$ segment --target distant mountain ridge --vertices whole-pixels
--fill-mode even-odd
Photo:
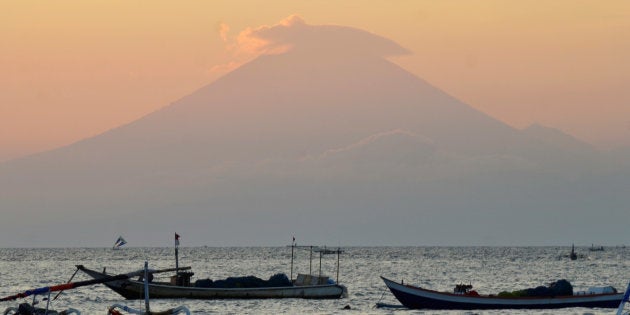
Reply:
[[[300,43],[317,43],[316,38],[351,42],[356,35],[364,45],[376,45],[374,54],[356,55],[357,46],[350,45],[352,52],[323,50],[317,54],[301,46],[282,54],[261,56],[207,86],[139,120],[60,149],[0,164],[1,205],[13,218],[0,224],[0,236],[17,235],[36,244],[48,244],[31,230],[15,228],[17,222],[32,222],[32,227],[58,231],[80,226],[91,244],[100,239],[112,239],[108,229],[97,225],[108,221],[117,233],[138,239],[156,237],[158,230],[181,225],[201,240],[209,229],[214,237],[230,234],[230,227],[246,226],[247,233],[232,240],[240,244],[248,239],[273,240],[290,227],[320,238],[317,228],[335,216],[337,236],[360,241],[365,230],[354,226],[354,216],[374,215],[373,219],[359,224],[377,230],[380,206],[404,221],[382,218],[386,225],[418,223],[424,212],[432,220],[450,226],[452,217],[461,211],[502,217],[500,209],[524,211],[533,205],[519,194],[535,188],[533,195],[562,214],[569,210],[563,200],[559,205],[550,190],[567,188],[608,165],[605,155],[569,136],[538,125],[519,131],[470,107],[385,59],[382,52],[405,52],[403,48],[386,39],[358,30],[337,26],[316,26],[297,24],[294,31],[314,38],[300,38]],[[145,236],[129,233],[140,220],[152,229]],[[475,227],[484,233],[494,220],[474,220]],[[469,190],[479,192],[471,204],[457,198],[471,198]],[[441,239],[446,243],[456,242],[455,234]],[[388,236],[369,234],[372,241]],[[401,241],[407,238],[393,235],[391,241]],[[400,233],[412,238],[413,230]],[[494,193],[508,188],[503,196]],[[432,226],[427,231],[440,234]],[[426,239],[441,240],[436,235]],[[616,203],[612,212],[620,211]],[[488,236],[477,235],[479,241]],[[476,234],[467,228],[461,231]]]

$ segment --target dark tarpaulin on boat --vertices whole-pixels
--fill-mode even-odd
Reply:
[[[504,291],[498,294],[498,296],[503,297],[541,297],[564,296],[573,295],[573,288],[569,281],[562,279],[552,283],[548,286],[540,286],[535,288],[531,288],[520,290],[510,292]]]
[[[246,288],[269,287],[284,287],[293,285],[286,275],[282,273],[271,276],[267,281],[254,276],[236,277],[230,277],[224,280],[218,280],[214,281],[210,279],[200,279],[195,282],[195,287],[214,288]]]

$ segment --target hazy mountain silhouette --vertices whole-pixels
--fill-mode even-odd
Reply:
[[[466,105],[385,59],[389,55],[407,52],[397,44],[367,32],[340,26],[312,26],[295,19],[291,25],[278,25],[257,35],[278,46],[290,45],[285,53],[260,56],[194,93],[139,120],[60,149],[0,164],[0,203],[6,218],[0,225],[1,240],[10,245],[96,245],[102,240],[107,247],[113,235],[123,234],[136,239],[135,244],[158,245],[175,230],[184,231],[197,243],[249,245],[281,243],[293,232],[311,240],[360,244],[512,244],[522,242],[564,244],[585,236],[588,244],[594,240],[573,229],[582,226],[610,239],[618,235],[607,228],[623,211],[627,193],[615,195],[629,180],[609,177],[620,170],[609,166],[605,155],[569,136],[539,125],[519,131]],[[604,206],[610,216],[601,218],[589,211]],[[584,204],[583,200],[600,200],[603,204]],[[81,235],[80,241],[70,235]]]

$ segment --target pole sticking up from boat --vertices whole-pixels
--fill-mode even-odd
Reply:
[[[178,252],[180,234],[179,236],[175,231],[175,252],[176,266],[175,271],[177,276],[179,268],[178,257]]]
[[[148,281],[149,283],[148,275],[149,277],[148,270],[148,261],[145,261],[144,268],[144,280],[143,278],[144,286],[144,290],[145,306],[146,314],[151,314],[150,310],[149,295],[149,288]]]
[[[292,279],[294,260],[295,255],[294,250],[295,249],[309,250],[309,275],[313,275],[312,270],[312,266],[313,252],[319,253],[319,267],[318,282],[320,282],[322,277],[323,259],[323,255],[337,254],[337,260],[336,264],[337,268],[336,273],[336,280],[339,284],[340,264],[340,254],[344,252],[339,246],[337,249],[329,249],[325,246],[321,246],[305,245],[299,246],[295,243],[292,243],[291,262],[291,279]]]
[[[295,241],[295,236],[293,236],[292,240],[291,251],[291,255],[290,276],[290,280],[293,281],[293,276],[292,278],[293,270],[294,257]]]
[[[339,283],[339,278],[340,262],[340,257],[341,249],[339,248],[337,248],[337,269],[336,282]]]
[[[156,314],[173,315],[182,313],[183,314],[190,315],[190,312],[186,306],[180,306],[175,308],[160,312],[151,312],[150,307],[149,284],[149,273],[162,272],[165,270],[155,270],[149,271],[148,266],[148,261],[145,261],[144,265],[143,274],[144,293],[145,307],[145,311],[143,312],[140,310],[134,309],[122,304],[114,304],[108,308],[108,314],[121,314],[114,309],[119,308],[131,314],[146,315]],[[186,269],[190,267],[184,267],[181,269]],[[171,268],[170,271],[174,271]]]
[[[321,277],[322,273],[322,259],[323,251],[318,252],[320,253],[319,258],[319,275],[317,276]],[[326,247],[324,247],[324,251],[326,251]]]
[[[324,246],[323,248],[319,248],[315,250],[320,253],[320,275],[321,277],[322,261],[322,255],[335,254],[337,254],[337,269],[336,274],[337,272],[336,282],[339,283],[340,263],[340,254],[344,252],[343,251],[339,246],[336,250],[332,250],[328,249]]]

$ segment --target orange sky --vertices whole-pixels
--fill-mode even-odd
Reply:
[[[519,128],[536,122],[559,129],[604,148],[630,144],[630,1],[415,1],[331,1],[140,1],[25,1],[0,1],[0,161],[65,145],[133,120],[168,104],[210,82],[236,65],[254,56],[241,49],[234,49],[238,34],[248,28],[274,24],[293,14],[298,14],[310,24],[336,24],[360,28],[394,40],[415,54],[394,59],[400,65],[474,107]]]

